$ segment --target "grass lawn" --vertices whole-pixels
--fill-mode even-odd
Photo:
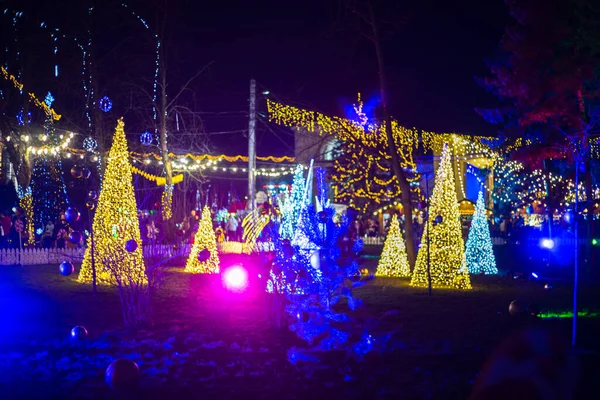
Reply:
[[[538,305],[542,311],[559,313],[571,308],[571,285],[554,283],[551,291],[544,290],[541,282],[507,281],[494,277],[474,277],[474,290],[466,292],[434,289],[434,297],[428,297],[425,290],[408,287],[408,280],[376,278],[356,292],[365,304],[357,314],[358,321],[373,319],[373,332],[392,334],[389,352],[370,355],[358,362],[341,353],[333,352],[319,355],[319,364],[289,364],[286,351],[293,346],[301,347],[305,345],[286,329],[278,331],[269,328],[264,317],[263,295],[255,290],[238,296],[223,291],[218,276],[189,275],[174,267],[166,270],[165,282],[153,300],[154,327],[132,333],[123,329],[118,295],[105,287],[93,295],[90,286],[75,283],[76,274],[67,278],[59,275],[57,265],[0,268],[0,398],[117,398],[104,382],[104,371],[113,359],[124,357],[137,361],[142,373],[141,389],[134,398],[281,399],[362,398],[443,399],[466,399],[470,391],[472,382],[495,344],[523,324],[508,315],[508,304],[515,299]],[[579,356],[582,367],[579,392],[581,398],[598,390],[600,318],[594,317],[580,318],[580,345],[585,351]],[[581,297],[581,307],[596,312],[600,309],[600,299],[594,287],[584,286]],[[570,337],[570,320],[552,319],[529,322],[554,328]],[[75,325],[84,325],[90,333],[89,341],[75,342],[69,340],[69,331]]]

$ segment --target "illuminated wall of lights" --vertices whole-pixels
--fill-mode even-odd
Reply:
[[[330,117],[320,113],[267,100],[269,120],[283,126],[299,128],[322,135],[334,135],[343,143],[341,156],[334,161],[335,173],[332,177],[336,201],[343,202],[362,211],[372,204],[386,204],[400,197],[400,189],[395,176],[389,165],[388,144],[384,124],[377,125],[373,124],[365,125],[359,96],[359,105],[354,107],[360,120],[359,122],[337,117]],[[462,171],[460,163],[469,157],[476,156],[497,157],[485,142],[493,142],[494,138],[482,137],[472,138],[454,134],[439,134],[402,127],[396,121],[392,121],[393,137],[398,149],[398,155],[403,169],[408,172],[408,179],[416,199],[422,199],[419,186],[415,184],[420,178],[414,156],[419,147],[439,154],[444,143],[448,143],[456,161],[459,175]],[[459,181],[459,190],[464,192],[464,185],[460,176]]]

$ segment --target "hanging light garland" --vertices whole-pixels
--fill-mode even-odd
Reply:
[[[98,102],[99,107],[102,111],[106,113],[110,111],[112,108],[112,102],[107,96],[103,96]]]
[[[54,146],[49,145],[45,145],[37,147],[33,146],[27,146],[27,152],[34,155],[49,155],[60,156],[63,151],[67,150],[70,143],[72,139],[76,134],[70,131],[67,135],[60,134],[58,139],[62,139],[62,143]],[[39,139],[43,142],[48,141],[48,135],[42,134]],[[25,142],[29,142],[30,138],[29,134],[21,137]]]
[[[132,172],[145,178],[156,183],[158,187],[166,185],[166,178],[164,177],[151,174],[139,169],[132,165]],[[176,184],[182,182],[184,177],[183,174],[179,174],[172,177],[173,184]]]
[[[143,145],[147,146],[151,145],[154,140],[154,135],[148,131],[145,132],[140,135],[140,141]]]
[[[98,144],[96,140],[94,138],[90,137],[86,137],[83,142],[83,148],[87,151],[91,153],[95,152],[98,146]]]
[[[44,101],[39,100],[33,93],[28,93],[29,100],[37,107],[38,107],[44,111],[46,115],[51,116],[53,120],[60,121],[61,115],[56,113],[51,107],[51,105],[49,105]],[[4,67],[5,66],[0,66],[0,71],[5,80],[7,80],[11,82],[15,88],[22,92],[24,85],[18,81],[16,77],[8,72]]]

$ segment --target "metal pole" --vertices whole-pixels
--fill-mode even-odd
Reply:
[[[93,292],[96,293],[97,291],[97,276],[96,272],[95,253],[95,249],[94,234],[93,223],[92,221],[90,233],[91,237],[91,252],[92,274],[92,280]]]
[[[248,200],[250,205],[249,209],[253,211],[255,207],[254,200],[255,202],[255,179],[256,157],[256,139],[255,135],[256,121],[256,81],[252,78],[250,81],[249,117],[248,146]]]
[[[428,190],[429,185],[428,174],[425,175],[426,181],[426,185],[427,207],[426,225],[427,233],[427,264],[428,286],[428,295],[432,297],[432,282],[431,278],[430,257],[430,229],[431,227],[429,222],[430,212],[430,207],[429,188]]]
[[[93,293],[97,293],[97,278],[95,258],[95,252],[94,233],[93,222],[95,213],[87,207],[86,203],[86,207],[88,210],[88,220],[90,223],[90,237],[91,241],[90,246],[91,257],[92,275],[92,283]],[[88,193],[90,193],[90,185],[88,179],[88,183],[86,188]],[[88,198],[88,201],[93,201],[97,206],[97,200]]]
[[[578,241],[579,237],[578,230],[579,208],[579,160],[576,158],[575,165],[575,208],[574,212],[575,246],[574,275],[573,302],[572,338],[572,346],[576,346],[578,309],[578,273],[579,245]]]

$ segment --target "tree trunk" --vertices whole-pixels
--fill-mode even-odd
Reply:
[[[162,206],[162,211],[163,219],[166,220],[171,219],[172,213],[171,207],[172,203],[173,187],[172,168],[168,152],[167,137],[167,106],[166,83],[166,69],[164,63],[164,52],[160,58],[160,63],[159,67],[161,92],[160,96],[159,119],[160,123],[159,127],[160,143],[161,152],[166,180],[165,188],[163,193]]]
[[[89,83],[87,86],[88,93],[87,94],[90,109],[91,125],[89,134],[94,136],[98,146],[96,150],[99,158],[98,171],[101,182],[105,170],[107,166],[108,154],[111,146],[112,132],[108,135],[110,138],[109,140],[104,130],[103,118],[103,114],[97,103],[97,99],[100,93],[99,80],[99,75],[97,63],[95,41],[95,13],[89,13],[90,18],[89,22],[90,26],[88,41],[90,45],[87,47],[88,59],[88,67]],[[92,8],[96,9],[97,1],[92,1]]]
[[[385,123],[385,132],[387,137],[389,153],[392,159],[392,167],[401,190],[401,201],[405,217],[406,247],[409,264],[413,269],[416,259],[416,253],[414,237],[414,229],[412,221],[412,198],[409,183],[400,163],[398,155],[398,150],[393,136],[391,118],[388,107],[386,93],[387,84],[383,59],[383,52],[379,35],[378,27],[373,8],[372,3],[368,3],[373,36],[373,41],[375,48],[378,66],[378,70],[380,85],[380,91],[381,101]]]
[[[97,69],[94,53],[90,47],[90,60],[91,67],[90,72],[92,78],[90,84],[91,88],[93,88],[92,93],[90,93],[90,104],[92,108],[93,122],[92,128],[98,145],[97,151],[99,156],[99,170],[100,180],[102,179],[107,163],[110,146],[106,139],[103,124],[102,112],[98,106],[96,100],[98,96],[100,88],[99,89]]]

